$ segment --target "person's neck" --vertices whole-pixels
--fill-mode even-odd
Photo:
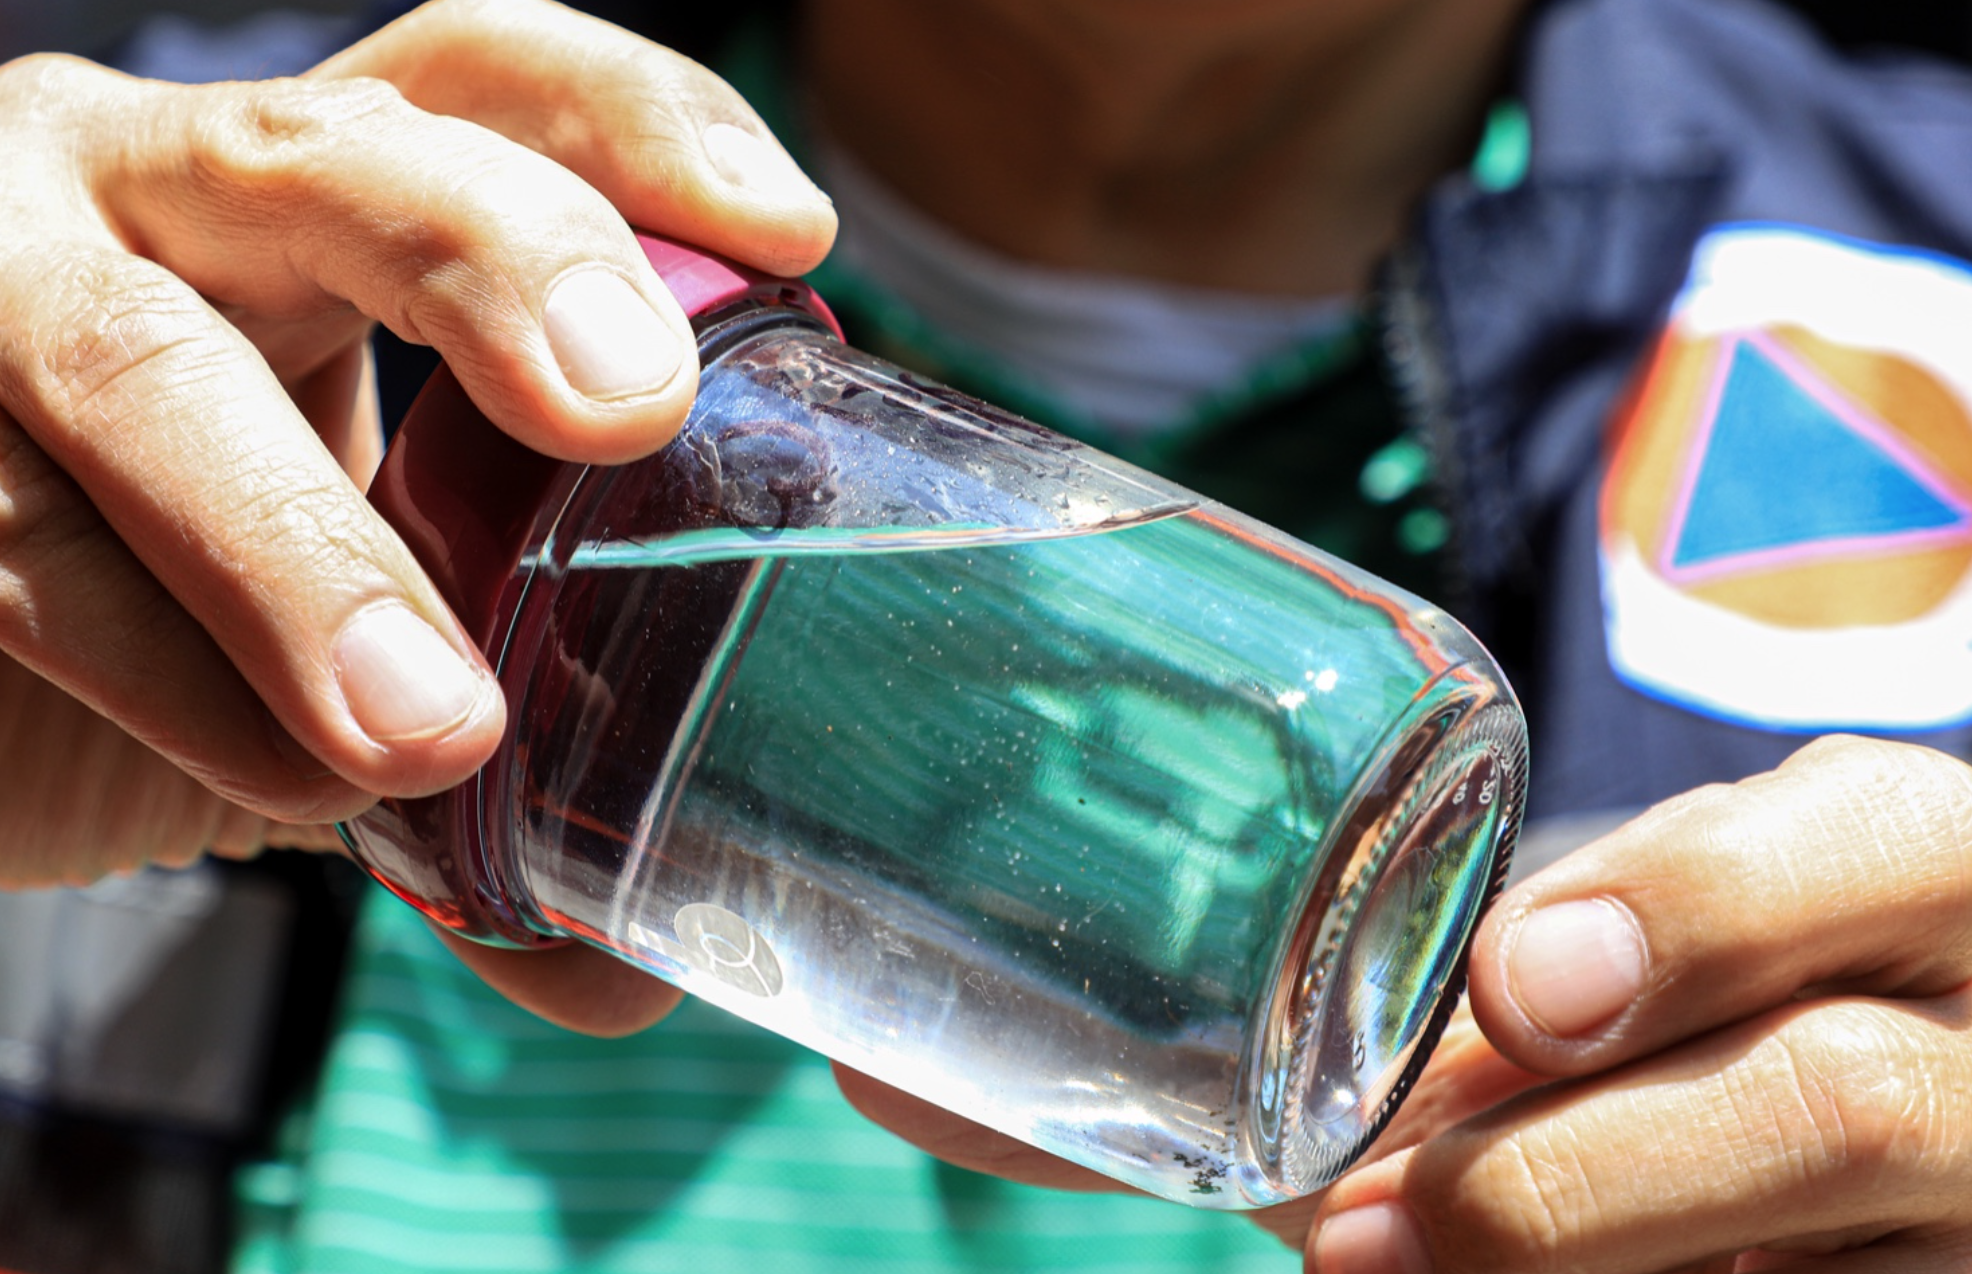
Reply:
[[[1078,0],[811,0],[800,54],[821,127],[918,208],[977,242],[1029,262],[1263,293],[1311,295],[1358,292],[1426,186],[1469,158],[1497,83],[1521,0]]]

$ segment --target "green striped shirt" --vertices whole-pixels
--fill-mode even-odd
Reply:
[[[360,921],[337,1031],[313,1110],[294,1115],[285,1154],[240,1176],[243,1229],[233,1268],[239,1274],[545,1271],[836,1274],[882,1271],[1074,1271],[1078,1274],[1279,1274],[1299,1268],[1297,1257],[1244,1219],[1137,1197],[1060,1193],[1003,1182],[944,1165],[862,1119],[841,1098],[821,1057],[694,1001],[654,1029],[622,1040],[595,1040],[556,1028],[507,1003],[451,957],[410,909],[377,890]]]

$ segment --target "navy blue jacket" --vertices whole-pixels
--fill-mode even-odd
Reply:
[[[1837,658],[1791,638],[1819,630],[1724,617],[1747,647],[1714,674],[1619,675],[1611,660],[1612,611],[1598,517],[1612,437],[1675,309],[1694,299],[1685,289],[1700,250],[1728,239],[1772,252],[1783,278],[1815,288],[1820,252],[1856,267],[1826,307],[1867,331],[1870,306],[1881,307],[1894,370],[1901,327],[1972,322],[1952,308],[1957,261],[1972,261],[1972,81],[1939,63],[1840,60],[1792,18],[1749,0],[1564,0],[1541,11],[1524,43],[1518,83],[1532,120],[1531,170],[1516,188],[1489,193],[1452,178],[1424,203],[1410,242],[1390,262],[1383,302],[1392,359],[1418,427],[1432,440],[1453,519],[1469,617],[1509,669],[1529,708],[1534,752],[1531,814],[1641,806],[1694,786],[1769,769],[1822,726],[1912,738],[1964,757],[1972,740],[1964,686],[1936,685],[1937,720],[1815,704],[1818,682],[1871,675],[1902,679],[1905,697],[1930,698],[1929,670],[1889,637],[1915,621],[1892,606],[1849,633],[1855,651]],[[1772,585],[1826,611],[1830,588],[1885,572],[1900,549],[1936,547],[1934,574],[1952,572],[1951,545],[1965,543],[1972,478],[1955,446],[1972,441],[1962,404],[1944,458],[1916,455],[1878,411],[1817,403],[1751,368],[1712,415],[1717,474],[1684,465],[1687,593],[1796,572]],[[1795,681],[1806,703],[1790,721],[1759,694],[1752,705],[1714,701],[1764,674]],[[1784,301],[1763,317],[1759,298],[1727,298],[1760,320],[1749,361],[1765,364],[1766,335],[1803,326]],[[1952,622],[1940,640],[1959,649],[1934,652],[1947,671],[1962,668],[1972,627]],[[1679,640],[1680,606],[1642,616],[1660,646]],[[1830,481],[1803,458],[1822,443],[1847,463]],[[1718,626],[1692,622],[1693,662],[1703,663]],[[1790,358],[1779,380],[1826,381]],[[1937,276],[1913,293],[1898,266]],[[1965,327],[1958,362],[1972,369],[1972,326]],[[1816,304],[1802,305],[1810,320],[1831,325]],[[1704,418],[1703,397],[1682,414]]]

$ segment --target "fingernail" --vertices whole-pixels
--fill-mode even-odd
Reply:
[[[492,690],[490,683],[433,628],[402,603],[389,602],[368,606],[352,617],[335,640],[333,655],[340,688],[352,716],[370,738],[382,742],[437,736],[465,721]]]
[[[682,340],[631,284],[608,269],[594,268],[570,273],[555,284],[544,306],[544,326],[548,343],[566,380],[576,391],[591,399],[609,401],[660,390],[676,376],[682,360]]]
[[[1381,1202],[1355,1207],[1332,1216],[1320,1227],[1313,1249],[1316,1274],[1430,1274],[1433,1265],[1420,1227],[1406,1206],[1397,1202]]]
[[[1628,911],[1602,900],[1565,902],[1537,910],[1523,922],[1507,960],[1512,992],[1523,1011],[1542,1029],[1556,1038],[1570,1038],[1601,1025],[1632,1004],[1642,992],[1646,970],[1643,941]]]
[[[702,145],[712,167],[730,183],[789,202],[829,202],[827,197],[779,147],[736,125],[721,122],[709,125],[702,134]]]

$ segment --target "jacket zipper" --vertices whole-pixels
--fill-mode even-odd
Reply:
[[[1425,289],[1425,251],[1414,242],[1401,245],[1384,262],[1370,301],[1371,324],[1396,401],[1402,430],[1422,446],[1429,459],[1428,482],[1432,503],[1447,520],[1450,532],[1439,557],[1445,609],[1463,617],[1478,603],[1463,539],[1471,520],[1464,515],[1464,468],[1458,449],[1452,380],[1442,348],[1438,317]]]

